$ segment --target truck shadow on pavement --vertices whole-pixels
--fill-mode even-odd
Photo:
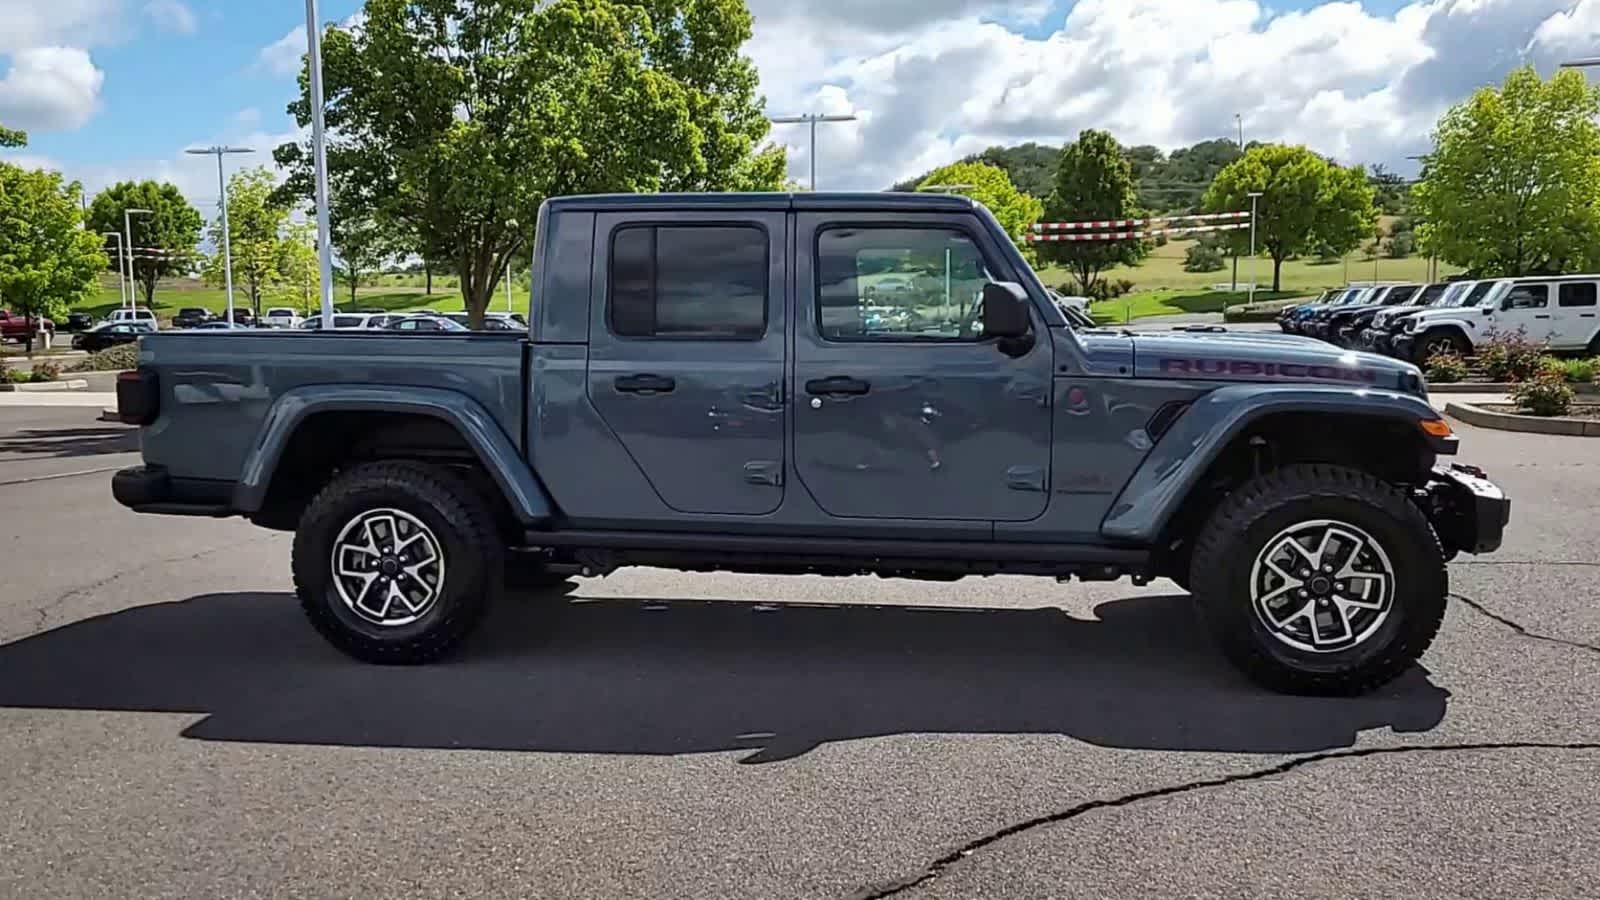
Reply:
[[[16,454],[21,456],[57,458],[138,452],[140,448],[138,429],[120,426],[37,429],[26,429],[0,436],[0,454]]]
[[[546,592],[510,596],[457,656],[426,667],[377,667],[349,661],[317,638],[288,594],[224,594],[140,607],[68,625],[0,647],[0,707],[205,713],[183,733],[196,739],[325,745],[635,754],[749,751],[744,763],[790,759],[828,742],[901,734],[1060,734],[1101,746],[1158,750],[1297,753],[1349,746],[1363,730],[1428,731],[1443,719],[1448,695],[1417,668],[1377,694],[1355,699],[1296,698],[1271,694],[1243,680],[1218,656],[1184,598],[1141,596],[1098,605],[1098,622],[1075,619],[1058,609],[935,608],[849,604],[830,606],[682,600],[572,599]]]

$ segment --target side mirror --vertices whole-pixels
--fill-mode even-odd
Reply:
[[[990,282],[984,285],[982,296],[983,302],[982,320],[984,336],[992,338],[1020,338],[1029,334],[1031,325],[1028,310],[1028,298],[1024,289],[1018,284],[1010,282]]]

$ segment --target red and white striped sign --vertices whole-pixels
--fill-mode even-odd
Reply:
[[[1211,226],[1199,226],[1119,232],[1031,234],[1026,236],[1029,242],[1078,242],[1132,240],[1143,240],[1165,235],[1170,238],[1204,233],[1241,230],[1248,228],[1248,224],[1226,224]]]
[[[1149,225],[1162,225],[1167,223],[1192,221],[1197,222],[1222,221],[1248,219],[1251,213],[1247,211],[1172,216],[1144,219],[1096,220],[1069,222],[1039,223],[1032,226],[1032,230],[1036,233],[1062,231],[1125,229]]]

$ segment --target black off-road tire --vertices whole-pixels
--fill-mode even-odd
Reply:
[[[1471,344],[1458,332],[1452,329],[1442,328],[1425,332],[1419,336],[1414,345],[1415,364],[1425,366],[1433,354],[1445,350],[1460,356],[1471,355]]]
[[[307,618],[323,637],[346,654],[366,662],[397,665],[420,664],[437,660],[457,646],[481,621],[501,589],[505,550],[487,502],[463,479],[444,467],[409,461],[387,461],[360,465],[339,475],[314,498],[303,514],[294,538],[292,564],[295,589]],[[397,627],[372,623],[352,610],[334,586],[332,554],[338,535],[351,520],[375,509],[396,509],[416,518],[432,533],[442,551],[445,565],[438,596],[415,621]]]
[[[1273,690],[1294,694],[1351,696],[1372,691],[1402,674],[1422,656],[1441,628],[1449,585],[1442,548],[1425,514],[1398,489],[1362,471],[1326,464],[1288,466],[1245,482],[1227,498],[1204,525],[1192,554],[1190,581],[1202,615],[1226,656],[1249,678]],[[1251,593],[1252,567],[1267,543],[1285,529],[1310,520],[1331,520],[1360,528],[1380,543],[1393,568],[1393,601],[1387,618],[1364,640],[1345,650],[1323,653],[1302,650],[1280,640],[1257,615]]]

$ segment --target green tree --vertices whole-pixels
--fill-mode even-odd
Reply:
[[[1131,163],[1112,135],[1102,131],[1084,130],[1076,142],[1065,147],[1060,155],[1054,189],[1045,205],[1045,218],[1050,221],[1064,221],[1136,218],[1142,216],[1136,200]],[[1117,265],[1136,265],[1152,251],[1149,242],[1141,240],[1096,242],[1050,242],[1038,244],[1036,249],[1041,260],[1066,266],[1077,279],[1081,294],[1092,296],[1096,281],[1105,270]]]
[[[1441,117],[1434,134],[1434,151],[1427,157],[1421,181],[1413,189],[1415,212],[1426,223],[1417,229],[1422,246],[1446,261],[1473,271],[1508,276],[1540,272],[1563,272],[1591,264],[1600,238],[1600,132],[1594,121],[1600,113],[1600,90],[1589,85],[1581,73],[1565,69],[1544,82],[1531,67],[1511,72],[1500,89],[1485,87]]]
[[[26,132],[10,129],[0,125],[0,147],[9,148],[17,148],[26,146],[28,139]]]
[[[310,316],[321,306],[318,291],[320,281],[320,266],[316,243],[316,226],[310,222],[291,222],[286,225],[278,247],[277,277],[275,284],[285,298],[298,303],[303,315]]]
[[[146,305],[152,304],[159,279],[190,273],[194,269],[203,222],[201,216],[174,185],[153,181],[116,183],[99,193],[90,206],[87,228],[97,234],[109,231],[124,233],[125,222],[124,211],[130,209],[153,210],[153,215],[136,214],[125,220],[132,233],[134,282],[142,288]],[[113,259],[111,267],[116,268],[119,261]]]
[[[961,163],[986,163],[1002,169],[1019,191],[1042,200],[1051,193],[1061,148],[1030,142],[1010,147],[995,146],[962,159]],[[897,183],[890,190],[900,192],[911,192],[930,179],[931,172]]]
[[[290,209],[277,201],[273,175],[265,167],[238,171],[228,181],[229,234],[235,287],[244,289],[253,313],[260,317],[262,295],[281,283],[282,243]],[[205,278],[212,284],[224,283],[224,267],[221,224],[219,216],[208,227],[209,240],[217,250],[208,261]]]
[[[1405,212],[1409,197],[1406,178],[1389,170],[1383,164],[1376,164],[1371,169],[1369,179],[1376,193],[1375,203],[1383,215],[1399,215]]]
[[[1348,253],[1373,235],[1377,219],[1373,189],[1363,168],[1340,168],[1301,146],[1255,145],[1241,158],[1221,171],[1205,195],[1204,205],[1211,212],[1251,210],[1250,192],[1261,192],[1257,205],[1257,244],[1274,262],[1273,291],[1280,289],[1282,262],[1296,255],[1317,252]],[[1230,232],[1234,248],[1248,248],[1249,230]]]
[[[1012,239],[1021,244],[1032,225],[1038,221],[1044,209],[1041,201],[1018,190],[1006,172],[997,166],[982,162],[963,162],[932,171],[918,186],[918,190],[946,190],[971,198],[987,207]]]
[[[330,29],[323,44],[330,168],[335,193],[348,195],[350,216],[371,217],[391,233],[416,236],[411,251],[430,257],[445,249],[457,271],[471,322],[479,324],[508,261],[529,247],[539,206],[547,197],[574,193],[775,189],[782,185],[786,162],[781,148],[761,146],[769,131],[754,65],[739,52],[751,35],[751,18],[743,0],[367,0],[360,29]],[[310,197],[310,154],[300,145],[285,145],[275,155],[292,173],[287,189]],[[300,98],[289,109],[302,125],[310,119],[304,73]]]
[[[383,263],[394,256],[394,240],[373,217],[344,216],[333,230],[333,244],[340,263],[337,272],[338,280],[349,288],[351,304],[356,302],[358,289],[366,277],[378,272]]]
[[[60,173],[26,169],[0,162],[0,303],[31,320],[63,318],[70,303],[88,297],[96,288],[99,273],[108,265],[99,236],[83,228],[80,183],[64,183]],[[34,329],[30,327],[26,343],[27,352],[32,354]]]

